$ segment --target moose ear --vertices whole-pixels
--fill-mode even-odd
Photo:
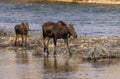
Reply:
[[[25,23],[28,25],[28,22]]]
[[[23,21],[21,24],[22,25],[24,25]]]
[[[74,26],[71,24],[67,24],[68,27]]]

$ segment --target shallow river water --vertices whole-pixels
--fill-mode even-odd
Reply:
[[[118,59],[111,59],[99,60],[98,62],[94,62],[90,61],[90,62],[82,60],[81,58],[75,58],[74,56],[70,57],[66,55],[67,54],[61,55],[57,54],[56,56],[52,55],[51,55],[48,57],[44,55],[40,56],[41,55],[37,56],[33,54],[35,53],[29,50],[19,48],[15,48],[15,50],[2,50],[0,53],[0,79],[36,79],[119,79],[120,65],[120,60]]]

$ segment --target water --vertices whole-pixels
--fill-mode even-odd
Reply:
[[[120,21],[120,6],[118,5],[111,5],[93,4],[85,4],[67,3],[57,3],[51,2],[53,3],[48,2],[34,3],[9,3],[1,2],[0,5],[0,28],[9,29],[13,29],[15,25],[20,23],[23,22],[28,22],[30,26],[31,29],[36,29],[41,31],[41,26],[44,22],[51,21],[56,22],[59,20],[63,20],[64,22],[73,24],[76,30],[79,35],[97,36],[108,36],[112,37],[113,36],[118,36],[119,38],[120,32],[120,25],[119,27]]]
[[[120,75],[119,77],[120,67],[120,63],[119,59],[108,59],[96,62],[86,62],[80,59],[79,57],[75,58],[74,56],[70,57],[65,54],[64,55],[60,55],[58,54],[55,56],[52,55],[47,58],[46,56],[38,56],[34,55],[35,52],[29,50],[18,48],[13,48],[16,50],[7,50],[1,49],[0,54],[0,79],[8,79],[6,78],[13,79],[119,79]]]

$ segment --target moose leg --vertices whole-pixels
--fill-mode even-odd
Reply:
[[[68,39],[64,39],[64,41],[67,46],[68,51],[70,56],[72,56],[72,52],[71,54],[68,42]]]
[[[46,51],[49,56],[48,45],[50,38],[48,37],[47,36],[44,40],[44,53]]]
[[[55,38],[53,39],[54,43],[54,56],[56,53],[56,45],[57,39]]]
[[[45,36],[43,39],[44,49],[44,53],[46,51],[45,44]]]
[[[22,41],[21,46],[23,46],[24,40],[24,35],[21,35]]]
[[[25,46],[27,46],[27,36],[25,34]]]
[[[16,34],[15,41],[15,47],[17,44],[18,34],[17,36]]]

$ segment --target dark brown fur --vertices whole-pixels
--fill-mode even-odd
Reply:
[[[27,43],[27,35],[29,30],[29,26],[28,23],[22,23],[20,24],[19,24],[14,27],[16,35],[15,42],[15,47],[17,45],[17,41],[20,34],[22,41],[21,45],[23,46],[24,42],[26,47]]]
[[[48,52],[46,53],[49,54],[48,47],[48,45],[50,38],[53,38],[55,52],[56,54],[56,45],[57,39],[64,39],[64,40],[66,44],[70,55],[71,55],[70,49],[69,48],[68,39],[70,36],[74,36],[72,37],[77,38],[77,35],[72,25],[68,24],[66,24],[62,21],[58,21],[57,23],[51,22],[47,22],[42,25],[43,36],[44,46],[44,52]]]

